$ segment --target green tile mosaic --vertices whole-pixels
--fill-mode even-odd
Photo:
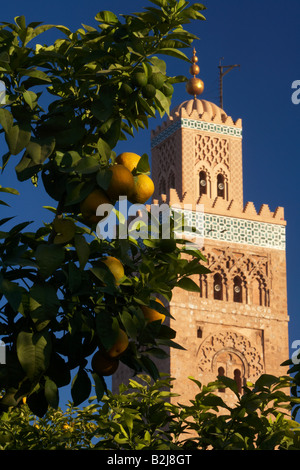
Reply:
[[[286,246],[286,230],[285,226],[280,225],[242,219],[198,212],[194,212],[190,210],[172,209],[179,213],[184,214],[185,226],[190,228],[194,227],[201,236],[207,239],[222,241],[276,249],[281,250],[285,250]]]
[[[183,128],[194,129],[226,135],[238,137],[242,137],[242,129],[233,126],[223,125],[197,120],[183,118],[177,121],[166,128],[151,140],[151,147],[153,148],[159,144],[171,135],[178,129]]]

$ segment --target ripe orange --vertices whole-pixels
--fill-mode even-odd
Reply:
[[[109,256],[102,260],[103,261],[109,269],[113,275],[115,279],[117,286],[120,282],[120,281],[124,275],[125,274],[123,265],[122,264],[117,258],[110,256]]]
[[[155,189],[154,184],[152,180],[148,175],[144,174],[138,174],[134,179],[134,189],[132,195],[127,199],[131,202],[135,204],[137,203],[144,204],[153,194]]]
[[[119,365],[119,360],[115,358],[109,357],[103,353],[99,350],[93,355],[92,362],[91,361],[93,371],[97,373],[98,375],[103,376],[108,376],[113,374],[117,369]]]
[[[119,164],[121,164],[124,166],[131,172],[135,169],[141,157],[137,154],[132,152],[123,152],[116,158],[116,162]]]
[[[127,196],[127,199],[131,195],[134,189],[134,181],[132,173],[125,166],[121,164],[115,164],[110,169],[112,172],[112,176],[107,192],[108,196],[113,200],[117,200],[121,196]]]
[[[124,330],[120,329],[118,335],[118,336],[113,346],[109,349],[108,354],[111,357],[116,358],[122,354],[127,348],[129,343],[129,340],[127,335]]]
[[[106,217],[104,216],[96,216],[96,212],[99,205],[104,204],[111,204],[110,200],[106,193],[102,189],[98,188],[90,193],[80,204],[80,209],[85,223],[89,226],[95,225],[100,221]]]
[[[161,313],[154,309],[147,306],[141,306],[145,319],[149,322],[158,321],[156,320],[161,320],[161,323],[163,323],[165,319],[165,315]],[[157,298],[154,300],[162,305],[164,304]]]

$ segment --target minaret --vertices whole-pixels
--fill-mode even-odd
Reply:
[[[152,177],[156,188],[153,198],[153,203],[167,202],[172,207],[182,211],[190,225],[197,228],[204,221],[203,245],[201,250],[207,260],[206,266],[211,270],[210,274],[194,275],[193,280],[200,286],[201,294],[175,288],[169,307],[171,312],[170,327],[177,331],[176,341],[186,349],[170,349],[169,358],[158,363],[161,371],[167,372],[176,379],[173,383],[173,391],[180,395],[179,402],[188,402],[198,391],[187,377],[192,376],[204,384],[215,380],[219,374],[235,379],[239,389],[248,381],[254,381],[263,373],[278,375],[283,373],[280,364],[289,358],[288,343],[288,319],[287,308],[285,235],[286,225],[283,208],[278,207],[273,213],[265,203],[257,210],[252,202],[243,203],[242,138],[242,119],[234,120],[222,109],[212,102],[197,98],[204,91],[204,83],[197,76],[200,70],[197,64],[198,60],[194,49],[190,70],[192,77],[188,80],[186,90],[193,98],[183,102],[172,111],[169,117],[151,134],[152,164]],[[132,373],[124,370],[113,378],[113,388]],[[228,404],[235,398],[228,392],[220,392]],[[200,218],[196,208],[200,205],[204,210]]]
[[[193,98],[182,103],[173,110],[168,118],[152,134],[152,175],[156,188],[153,202],[161,203],[166,201],[172,206],[180,207],[190,224],[197,227],[199,220],[196,209],[199,204],[204,207],[204,243],[201,251],[206,257],[211,274],[195,276],[193,280],[201,287],[201,294],[175,289],[170,306],[172,317],[170,325],[177,333],[176,341],[187,350],[171,350],[168,366],[171,376],[177,379],[174,383],[174,391],[189,400],[193,395],[192,385],[187,378],[189,374],[204,383],[215,380],[218,375],[224,375],[235,379],[240,389],[247,380],[254,381],[263,373],[278,375],[285,373],[279,365],[289,357],[288,344],[288,329],[285,238],[286,225],[283,208],[278,207],[273,213],[265,203],[257,210],[252,202],[243,203],[242,132],[242,119],[234,120],[222,109],[212,102],[197,98],[203,93],[204,85],[201,79],[196,77],[199,73],[198,59],[194,49],[190,71],[193,77],[188,80],[186,90]]]

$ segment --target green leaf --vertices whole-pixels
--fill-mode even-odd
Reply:
[[[19,191],[13,188],[6,187],[2,187],[0,184],[0,192],[4,192],[16,195],[20,195]]]
[[[39,70],[33,69],[20,69],[19,72],[20,76],[28,76],[39,80],[43,82],[44,83],[51,83],[51,79],[46,73]]]
[[[103,159],[108,161],[111,155],[111,149],[107,142],[105,141],[101,138],[100,137],[97,143],[97,148],[100,155]]]
[[[81,181],[83,182],[76,181],[72,181],[68,184],[67,189],[67,193],[65,201],[65,206],[68,206],[80,203],[82,201],[89,195],[94,188],[94,182],[92,181]]]
[[[56,315],[57,312],[60,305],[56,292],[55,288],[50,285],[45,284],[43,285],[36,284],[31,287],[30,291],[30,314],[35,324],[38,331],[45,327]]]
[[[147,154],[143,154],[137,165],[136,169],[136,173],[150,173],[150,168],[148,156]]]
[[[270,386],[275,384],[278,383],[278,377],[268,374],[264,374],[259,377],[259,378],[255,383],[255,389],[259,390],[265,387],[269,388]]]
[[[156,53],[167,55],[190,62],[190,59],[181,51],[177,49],[171,48],[160,48]]]
[[[56,409],[58,408],[59,400],[58,390],[57,386],[54,381],[48,378],[47,377],[45,384],[45,396],[48,403],[52,408]]]
[[[86,372],[83,368],[80,368],[78,372],[75,376],[72,382],[71,395],[72,395],[73,403],[74,406],[78,406],[84,401],[89,398],[91,391],[91,382]]]
[[[46,278],[50,276],[57,269],[63,265],[65,253],[64,248],[58,245],[44,245],[39,245],[35,251],[35,255],[36,261],[39,267],[39,271],[42,277]]]
[[[90,247],[83,235],[79,234],[76,234],[74,238],[74,243],[78,258],[80,267],[80,269],[84,269],[85,266],[88,261],[90,253]]]
[[[100,11],[95,17],[96,21],[102,22],[102,23],[114,25],[118,23],[119,23],[119,21],[117,17],[113,12],[109,11]]]
[[[0,108],[0,123],[6,133],[8,133],[11,129],[13,126],[13,117],[11,113],[6,109],[4,108]]]
[[[35,164],[38,165],[42,164],[53,152],[55,147],[55,140],[53,139],[48,139],[48,141],[40,142],[30,141],[26,147],[27,153]]]
[[[108,169],[102,169],[97,172],[96,180],[98,185],[105,191],[108,189],[112,176],[112,172]]]
[[[2,293],[3,294],[14,311],[18,311],[19,306],[20,306],[24,289],[20,287],[17,283],[12,282],[4,278],[3,278],[0,273],[0,293]]]
[[[33,160],[29,157],[27,156],[27,152],[25,152],[20,161],[16,166],[15,169],[19,181],[24,181],[29,179],[35,175],[41,170],[42,166],[38,164],[35,164]]]
[[[96,394],[98,402],[99,400],[100,402],[102,398],[107,389],[104,378],[95,373],[92,373],[93,381],[94,379]]]
[[[30,125],[26,124],[22,124],[18,125],[16,124],[9,128],[5,135],[6,141],[8,145],[10,153],[13,155],[18,155],[28,144],[30,140],[31,136],[31,132]]]
[[[117,318],[111,316],[108,312],[104,311],[99,311],[96,316],[96,331],[101,343],[106,350],[108,350],[112,347],[116,340],[119,332],[119,326]]]
[[[18,359],[21,365],[28,378],[33,381],[42,375],[47,369],[50,361],[51,349],[52,349],[51,342],[50,333],[46,331],[36,333],[30,332],[22,331],[18,334],[16,346]]]
[[[183,277],[185,278],[182,278],[178,281],[177,286],[187,291],[192,292],[201,292],[200,287],[191,279],[187,277]]]
[[[73,169],[73,171],[75,171],[79,174],[89,174],[97,172],[100,167],[99,160],[93,157],[89,156],[88,157],[82,158],[76,165]]]

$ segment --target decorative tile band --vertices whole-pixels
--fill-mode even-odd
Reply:
[[[198,120],[194,120],[185,118],[182,118],[166,128],[159,134],[151,140],[151,148],[153,148],[159,144],[175,132],[177,129],[182,128],[195,129],[208,132],[237,137],[242,137],[242,129],[233,126],[229,126],[225,125],[212,123]]]
[[[177,208],[173,211],[184,213],[185,226],[197,229],[198,232],[203,234],[204,239],[208,239],[233,243],[245,244],[250,245],[281,250],[285,250],[286,246],[286,230],[285,226],[262,222],[210,214],[200,212],[198,213],[193,211],[178,209]]]

